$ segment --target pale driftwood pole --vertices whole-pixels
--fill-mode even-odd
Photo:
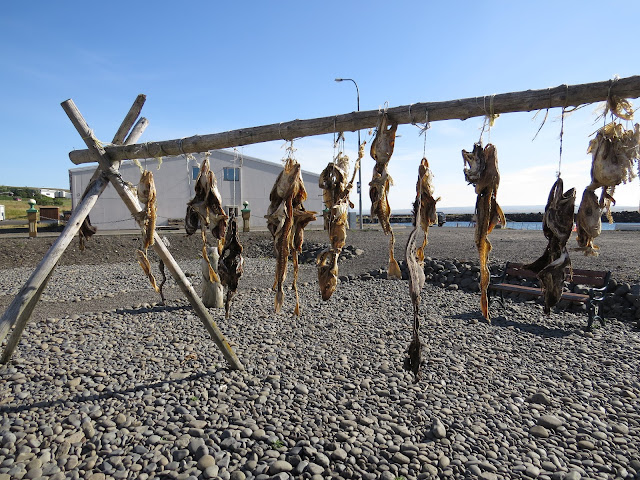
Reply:
[[[84,193],[81,201],[73,211],[71,216],[64,229],[0,319],[0,344],[6,336],[13,324],[15,326],[1,358],[0,363],[6,363],[10,358],[54,269],[59,259],[68,246],[95,204],[97,200],[109,183],[108,179],[102,173],[101,167],[97,167]],[[139,95],[121,125],[114,139],[114,143],[121,143],[120,136],[126,135],[138,116],[146,98],[144,95]],[[126,139],[125,144],[131,144],[139,139],[149,122],[145,118],[141,118]]]
[[[420,103],[390,108],[386,111],[391,119],[398,124],[425,123],[427,113],[429,122],[456,119],[462,120],[474,117],[514,112],[523,112],[551,108],[577,106],[606,100],[611,95],[626,98],[640,97],[640,75],[621,79],[578,85],[563,85],[553,88],[507,93],[447,101]],[[370,110],[314,119],[296,120],[275,124],[235,130],[219,133],[158,142],[150,142],[123,147],[113,146],[104,147],[111,160],[135,159],[180,155],[278,140],[287,140],[342,131],[354,131],[377,126],[380,113],[376,110]],[[69,157],[74,164],[96,162],[87,149],[70,152]]]
[[[84,220],[108,184],[108,180],[103,176],[99,176],[81,202],[73,211],[71,217],[66,226],[7,309],[0,319],[0,343],[4,340],[11,327],[15,322],[15,329],[0,362],[5,363],[9,358],[19,339],[45,286],[59,259],[80,228]]]
[[[125,144],[125,138],[138,118],[146,100],[146,95],[142,94],[139,94],[124,119],[113,138],[112,143],[115,145],[120,145]]]
[[[231,368],[241,370],[243,366],[215,322],[178,265],[175,261],[157,233],[155,233],[153,248],[169,270],[222,353]],[[94,159],[100,166],[136,221],[138,221],[141,208],[136,197],[112,166],[112,161],[105,152],[103,148],[96,139],[79,111],[72,100],[61,103],[70,120],[89,148]]]

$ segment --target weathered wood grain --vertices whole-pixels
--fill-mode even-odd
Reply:
[[[232,369],[243,370],[243,366],[197,294],[157,233],[155,231],[153,248],[170,272],[190,303],[200,319]],[[122,179],[112,164],[113,160],[106,154],[104,149],[93,135],[86,122],[72,100],[67,100],[61,104],[64,110],[96,160],[136,221],[140,218],[141,207],[136,196]]]
[[[515,112],[521,112],[560,107],[569,107],[604,101],[611,95],[626,98],[640,97],[640,75],[620,79],[577,85],[562,85],[552,88],[507,93],[447,101],[419,103],[390,108],[386,111],[391,119],[399,124],[424,123],[427,113],[430,122],[455,119],[463,120],[474,117]],[[219,133],[125,146],[108,146],[104,149],[112,160],[150,158],[164,156],[173,156],[278,140],[287,140],[342,131],[354,131],[377,126],[379,111],[371,110],[304,120],[295,120],[276,124],[246,128]],[[87,150],[70,151],[69,157],[74,164],[95,162]]]

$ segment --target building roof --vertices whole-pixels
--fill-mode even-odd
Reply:
[[[282,168],[283,164],[280,162],[276,162],[265,160],[250,156],[242,155],[243,161],[248,161]],[[79,167],[69,169],[70,172],[77,173],[75,172],[93,171],[97,168],[97,164],[91,164],[87,166]],[[235,153],[227,150],[214,150],[217,154],[221,154],[224,156],[228,156],[231,163],[235,157]],[[183,157],[177,156],[167,156],[163,157],[163,161],[174,161]],[[301,172],[307,175],[319,176],[319,173],[313,172],[307,170],[301,169]],[[129,165],[134,163],[132,160],[125,160],[122,164]],[[202,153],[193,155],[202,156]]]

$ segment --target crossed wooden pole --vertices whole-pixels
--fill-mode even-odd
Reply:
[[[98,162],[99,166],[94,174],[82,200],[75,208],[66,227],[0,319],[0,344],[15,324],[0,361],[7,363],[58,260],[77,232],[102,192],[110,182],[136,219],[141,209],[136,197],[122,179],[118,171],[121,160],[187,154],[283,139],[287,140],[341,131],[354,131],[376,126],[381,112],[375,110],[354,112],[346,114],[246,128],[214,134],[140,144],[135,143],[146,127],[147,121],[143,117],[133,126],[145,100],[145,95],[139,95],[122,123],[110,145],[103,147],[96,139],[72,100],[63,101],[62,106],[86,144],[88,149],[69,152],[69,157],[74,164]],[[598,82],[576,85],[561,85],[557,87],[438,102],[419,103],[387,109],[388,116],[397,124],[412,124],[454,119],[466,119],[474,117],[561,107],[566,108],[617,98],[636,98],[640,96],[640,75]],[[243,369],[242,365],[179,267],[156,232],[153,248],[168,268],[232,369]]]
[[[141,218],[138,214],[142,210],[136,196],[122,178],[119,172],[119,161],[113,161],[96,138],[73,101],[69,99],[62,103],[62,107],[87,146],[93,161],[99,164],[80,203],[76,206],[65,228],[24,285],[0,319],[0,344],[14,325],[1,358],[0,363],[8,362],[58,261],[78,231],[102,192],[111,183],[135,219]],[[154,250],[162,260],[189,301],[231,368],[242,370],[243,366],[181,269],[160,238],[154,231]],[[143,117],[134,125],[146,98],[139,94],[114,137],[112,145],[127,145],[135,143],[143,132],[148,122]],[[129,137],[124,138],[130,130]]]

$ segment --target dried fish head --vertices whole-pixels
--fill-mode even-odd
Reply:
[[[479,180],[485,168],[486,162],[484,156],[484,152],[481,143],[475,143],[471,152],[469,152],[463,149],[462,152],[464,169],[463,170],[466,181],[470,184],[476,184]]]
[[[414,213],[417,211],[418,201],[420,201],[420,214],[417,218],[425,234],[429,227],[437,222],[437,217],[436,204],[440,199],[440,197],[436,198],[433,197],[434,188],[432,184],[433,176],[429,167],[428,160],[424,156],[419,166],[418,176],[418,180],[416,188],[417,192],[416,200],[413,207]],[[426,235],[425,237],[425,246],[426,244]],[[414,214],[414,220],[416,218]]]
[[[594,190],[600,187],[612,187],[633,180],[636,175],[633,169],[633,163],[640,160],[640,125],[636,124],[633,130],[625,130],[621,124],[613,122],[598,130],[595,138],[590,141],[587,152],[592,154],[591,178],[592,182],[588,189]]]
[[[319,187],[323,189],[323,199],[328,208],[330,208],[340,201],[348,182],[348,157],[343,156],[346,160],[346,171],[338,164],[330,162],[320,175],[319,182]]]
[[[546,229],[549,229],[558,240],[561,247],[565,246],[571,234],[573,224],[576,193],[575,188],[572,188],[563,193],[563,181],[559,177],[554,184],[550,192],[543,220]]]
[[[153,175],[151,171],[145,170],[142,174],[138,185],[137,192],[138,199],[145,205],[151,201],[155,201],[156,197],[156,190]]]
[[[316,263],[321,296],[324,301],[327,301],[335,291],[337,287],[338,275],[338,262],[339,252],[334,249],[325,249],[317,257]]]
[[[583,250],[586,256],[598,256],[598,246],[594,245],[594,239],[600,235],[601,231],[601,218],[603,211],[603,205],[599,203],[596,194],[587,188],[583,193],[582,199],[576,216],[577,238],[577,242],[579,246],[579,250]]]
[[[393,153],[395,142],[395,138],[398,124],[391,124],[386,113],[383,113],[380,117],[376,131],[376,135],[371,145],[370,153],[372,158],[375,160],[379,170],[388,163]]]

